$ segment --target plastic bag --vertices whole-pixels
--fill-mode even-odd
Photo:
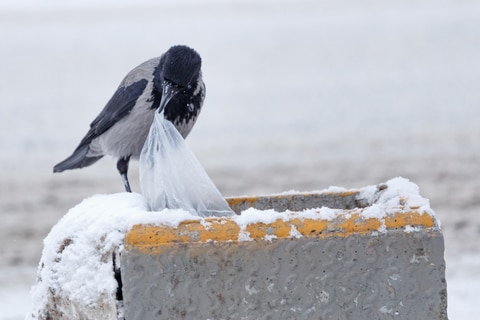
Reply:
[[[195,215],[203,217],[208,216],[224,216],[235,215],[227,203],[187,145],[183,138],[171,122],[165,119],[163,113],[156,112],[149,133],[142,150],[139,161],[140,183],[142,192],[151,211],[160,211],[165,208],[186,210]]]

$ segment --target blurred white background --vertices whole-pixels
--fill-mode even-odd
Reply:
[[[187,141],[225,196],[320,189],[330,186],[357,187],[379,183],[400,175],[418,184],[442,222],[445,236],[450,319],[475,319],[480,311],[477,298],[480,287],[480,219],[478,213],[480,206],[480,3],[476,1],[352,1],[275,1],[271,0],[243,1],[124,1],[2,1],[0,5],[0,284],[0,319],[22,319],[29,308],[29,287],[35,282],[35,269],[42,250],[42,240],[60,217],[84,198],[97,193],[123,192],[123,187],[112,159],[106,158],[90,168],[53,175],[51,167],[71,153],[127,72],[140,63],[165,51],[173,44],[187,44],[202,54],[207,96],[202,114]],[[137,167],[132,165],[131,178],[134,189],[139,192]]]

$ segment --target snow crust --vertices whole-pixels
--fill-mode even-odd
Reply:
[[[99,303],[99,297],[105,300],[115,296],[117,284],[114,278],[111,256],[115,248],[121,248],[126,231],[136,224],[162,224],[175,227],[182,221],[200,219],[186,211],[180,210],[166,210],[158,212],[148,212],[143,195],[132,193],[119,193],[108,195],[96,195],[86,199],[67,213],[52,229],[44,241],[44,247],[37,273],[37,284],[31,289],[32,303],[32,312],[26,318],[44,318],[43,311],[46,305],[50,304],[52,293],[68,298],[73,305],[95,308]]]
[[[359,190],[359,194],[356,198],[367,202],[367,207],[363,209],[356,209],[351,212],[339,209],[334,209],[326,207],[309,209],[299,212],[283,211],[285,212],[277,212],[273,210],[260,210],[252,208],[245,210],[238,216],[231,218],[240,226],[241,234],[239,241],[250,241],[249,233],[245,231],[248,225],[258,223],[270,224],[278,220],[288,221],[294,219],[314,219],[331,221],[341,216],[349,219],[352,213],[359,213],[361,217],[365,219],[374,218],[379,220],[383,223],[377,232],[385,232],[384,218],[391,213],[402,211],[408,211],[412,209],[416,209],[426,214],[433,216],[434,212],[430,207],[429,200],[421,196],[419,192],[419,187],[414,183],[402,177],[398,177],[390,180],[383,184],[367,186]],[[344,192],[350,190],[340,187],[330,187],[320,191],[311,191],[321,193]],[[408,233],[422,230],[413,226],[407,226],[404,231]],[[290,233],[291,237],[295,238],[300,236],[297,230],[292,229]],[[273,238],[267,234],[266,240]],[[440,227],[440,223],[437,219],[438,223],[438,227]]]
[[[74,304],[94,308],[99,302],[98,297],[114,297],[117,287],[114,277],[111,257],[114,249],[122,249],[125,234],[134,224],[149,224],[176,227],[182,222],[188,220],[199,220],[207,229],[209,224],[205,219],[180,209],[167,209],[156,212],[148,211],[148,207],[142,194],[120,193],[109,195],[97,195],[86,199],[67,213],[52,229],[44,241],[44,248],[38,270],[38,281],[31,291],[33,303],[31,318],[36,318],[48,303],[52,293],[66,297]],[[390,213],[413,208],[419,209],[430,215],[434,214],[429,205],[429,201],[420,196],[418,186],[405,178],[394,178],[379,186],[370,186],[360,189],[358,198],[368,202],[368,206],[364,208],[354,209],[354,213],[360,213],[363,218],[376,218],[381,220]],[[334,220],[343,214],[347,219],[352,212],[339,209],[322,207],[299,212],[249,209],[236,216],[230,218],[240,227],[239,241],[248,241],[252,239],[246,229],[248,225],[256,223],[270,224],[278,220],[288,221],[292,219],[311,219]],[[289,233],[292,238],[303,237],[293,226]],[[272,241],[276,238],[275,234],[266,232],[265,240]],[[334,188],[325,189],[329,192],[344,192],[344,188]],[[418,231],[414,226],[408,226],[404,232],[413,232]],[[377,232],[385,231],[383,225]]]
[[[411,182],[407,179],[401,177],[397,177],[390,180],[383,184],[375,186],[369,186],[362,189],[358,198],[367,200],[369,206],[362,212],[362,216],[366,218],[374,218],[381,219],[385,217],[385,215],[397,212],[403,208],[403,210],[417,209],[430,215],[434,216],[434,211],[430,208],[430,204],[429,200],[421,196],[419,192],[419,188],[415,183]]]

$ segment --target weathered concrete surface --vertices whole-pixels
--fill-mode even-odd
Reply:
[[[445,277],[444,240],[434,216],[415,206],[404,206],[408,199],[401,199],[394,211],[380,217],[363,214],[375,198],[361,199],[357,190],[337,193],[280,195],[269,197],[252,197],[227,199],[236,213],[252,206],[259,209],[296,210],[326,206],[341,209],[336,218],[316,219],[296,216],[267,223],[252,223],[242,227],[230,218],[210,218],[200,221],[185,221],[177,227],[142,225],[134,226],[125,237],[125,250],[121,256],[125,319],[412,319],[447,319],[447,295]],[[386,188],[380,184],[376,192],[380,195]]]
[[[359,200],[358,197],[359,191],[355,190],[351,190],[343,192],[304,193],[287,194],[266,196],[236,197],[225,198],[234,212],[239,213],[249,208],[254,208],[262,210],[269,209],[273,209],[280,212],[285,210],[296,211],[300,211],[306,209],[326,207],[338,209],[351,209],[365,206],[366,204]]]
[[[444,243],[442,235],[436,231],[409,233],[401,231],[392,231],[378,236],[364,235],[352,235],[347,238],[331,237],[324,239],[314,238],[282,239],[271,242],[266,241],[190,243],[182,243],[163,246],[160,254],[146,254],[139,250],[127,250],[122,257],[122,270],[126,319],[447,319],[446,302],[445,264],[443,258]]]

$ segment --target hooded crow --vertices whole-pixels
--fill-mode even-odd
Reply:
[[[202,107],[205,96],[205,85],[202,79],[201,64],[201,58],[197,52],[186,46],[178,45],[172,47],[161,56],[149,60],[141,64],[128,73],[104,108],[90,125],[90,129],[80,143],[71,156],[54,166],[53,172],[60,172],[71,169],[82,168],[93,164],[105,155],[110,155],[118,159],[117,168],[122,178],[126,191],[131,192],[127,174],[130,159],[138,159],[148,134],[155,112],[163,112],[166,119],[172,122],[184,139],[190,132],[196,121]]]

